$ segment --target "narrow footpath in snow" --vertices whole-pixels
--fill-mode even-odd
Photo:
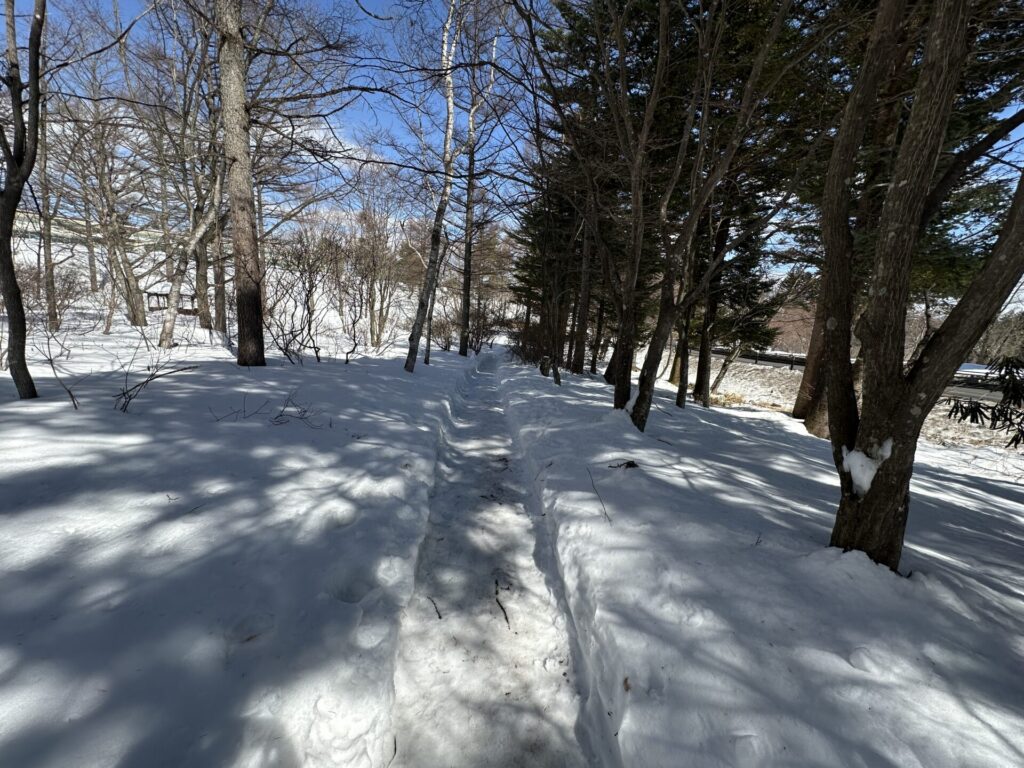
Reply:
[[[438,768],[536,766],[581,766],[586,763],[574,733],[579,708],[566,621],[554,571],[553,555],[542,534],[543,520],[531,517],[526,483],[497,393],[497,354],[486,354],[453,399],[451,419],[446,422],[438,460],[427,535],[419,555],[414,594],[402,620],[396,678],[394,766],[434,766]]]

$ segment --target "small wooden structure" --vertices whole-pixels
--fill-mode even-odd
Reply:
[[[151,290],[146,292],[147,304],[149,312],[161,312],[166,310],[169,304],[170,293],[156,290]],[[196,295],[182,292],[179,296],[178,309],[178,314],[192,316],[197,315],[198,311],[196,304]]]

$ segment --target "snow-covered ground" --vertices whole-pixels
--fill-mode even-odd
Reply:
[[[783,367],[745,363],[737,361],[731,365],[719,389],[719,394],[732,397],[753,405],[787,412],[791,410],[799,389],[802,372]],[[992,430],[982,426],[947,419],[948,407],[939,402],[926,419],[922,432],[922,440],[939,445],[985,447],[1002,450],[1009,438],[1005,432]],[[721,366],[721,359],[712,359],[712,381]],[[690,377],[692,382],[696,374],[696,356],[690,360]],[[996,450],[991,458],[998,458]]]
[[[610,412],[608,387],[600,380],[567,376],[561,389],[529,368],[509,367],[503,373],[502,395],[549,522],[570,604],[585,710],[584,725],[605,744],[601,767],[835,766],[921,768],[1024,766],[1024,489],[1021,457],[1003,453],[1016,475],[964,458],[964,451],[922,445],[919,451],[903,567],[912,577],[902,578],[856,554],[826,548],[839,490],[827,444],[781,413],[747,407],[712,410],[674,408],[670,390],[661,391],[645,435],[634,431],[623,412]]]
[[[562,589],[542,514],[530,498],[530,482],[512,442],[497,391],[498,354],[485,351],[475,372],[461,384],[444,428],[428,530],[418,561],[415,594],[402,623],[396,686],[396,767],[446,766],[472,768],[573,768],[588,764],[574,732],[579,706]]]
[[[99,332],[101,316],[76,313],[57,343],[36,335],[32,353],[41,400],[17,402],[8,376],[0,382],[0,767],[63,766],[598,766],[828,766],[938,768],[1024,765],[1024,463],[1017,453],[921,446],[904,563],[909,580],[826,547],[837,491],[828,448],[781,413],[751,407],[677,410],[665,389],[643,435],[609,407],[611,393],[600,379],[566,376],[563,388],[495,352],[466,360],[439,352],[411,377],[401,370],[400,348],[380,357],[238,369],[229,352],[181,318],[178,349],[166,354],[120,323],[108,337]],[[156,368],[197,367],[152,380],[123,413],[115,397]],[[42,358],[47,354],[80,403],[76,410]]]
[[[471,373],[471,362],[443,353],[409,377],[395,358],[293,366],[276,359],[265,369],[238,369],[225,349],[197,344],[175,349],[172,364],[199,366],[151,382],[124,414],[114,408],[116,393],[137,382],[165,355],[145,346],[137,332],[119,325],[112,336],[101,336],[87,317],[78,317],[59,370],[82,404],[75,411],[46,365],[33,365],[43,398],[19,403],[5,374],[0,393],[0,766],[382,766],[395,754],[391,709],[400,615],[412,595],[416,559],[426,527],[439,435],[455,383]]]

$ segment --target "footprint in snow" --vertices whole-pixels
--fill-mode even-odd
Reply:
[[[377,590],[379,584],[371,575],[340,568],[328,577],[325,591],[333,598],[339,602],[355,604],[360,603]]]
[[[875,674],[881,670],[881,665],[871,650],[863,646],[859,646],[851,652],[848,660],[849,664],[857,669],[868,673]]]
[[[754,734],[744,733],[737,733],[731,737],[735,751],[737,768],[744,768],[762,764],[762,747],[761,742],[758,736]]]

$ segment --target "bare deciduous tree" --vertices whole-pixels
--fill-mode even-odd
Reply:
[[[250,124],[247,100],[248,56],[243,32],[240,0],[216,0],[215,6],[220,46],[219,56],[224,150],[226,161],[226,189],[229,205],[235,273],[235,297],[238,328],[237,363],[246,366],[262,366],[266,364],[264,353],[262,296],[263,270],[259,258],[250,149]]]
[[[437,197],[424,281],[419,294],[416,311],[409,339],[409,347],[404,367],[408,373],[414,372],[421,338],[424,332],[437,284],[442,252],[442,242],[444,223],[453,184],[455,163],[458,152],[455,143],[455,88],[453,66],[464,19],[461,0],[449,0],[447,15],[441,29],[439,71],[441,76],[445,115],[441,153],[440,186]]]
[[[17,39],[17,23],[14,0],[6,0],[5,10],[6,14],[7,70],[4,80],[10,99],[11,119],[11,136],[6,130],[0,131],[0,147],[3,153],[5,174],[0,199],[0,285],[8,320],[8,343],[7,360],[19,397],[24,400],[37,397],[36,387],[28,368],[25,353],[27,328],[23,302],[15,271],[12,243],[14,225],[24,188],[35,166],[40,128],[40,88],[41,44],[46,12],[46,0],[36,0],[30,26],[27,50],[27,79],[23,78]]]

